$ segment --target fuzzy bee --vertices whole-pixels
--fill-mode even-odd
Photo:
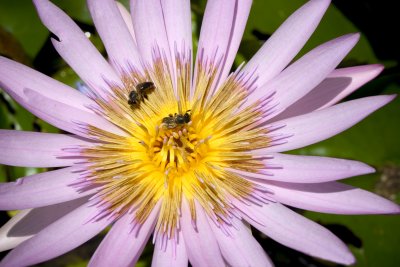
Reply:
[[[155,90],[155,86],[153,82],[144,82],[136,85],[136,90],[132,90],[129,94],[128,98],[128,104],[132,106],[136,106],[138,105],[146,99],[148,98],[147,96],[151,91]]]
[[[191,117],[190,110],[189,110],[184,114],[179,114],[175,113],[174,115],[170,114],[169,115],[168,117],[164,117],[162,120],[162,122],[165,128],[169,129],[173,129],[177,127],[178,126],[180,126],[190,122],[191,121]]]

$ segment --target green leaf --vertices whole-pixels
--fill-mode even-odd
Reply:
[[[129,10],[130,4],[130,0],[117,0],[121,3]]]
[[[66,267],[84,267],[88,266],[89,260],[81,260],[83,261],[79,261],[75,263],[71,263],[64,266]]]
[[[362,248],[350,247],[357,259],[357,263],[353,266],[373,267],[378,266],[393,267],[397,267],[400,260],[400,254],[397,252],[400,245],[399,231],[400,217],[398,216],[373,215],[369,216],[353,216],[335,215],[306,212],[306,216],[309,218],[324,224],[337,224],[344,225],[358,238],[362,241]]]
[[[93,21],[92,20],[85,0],[74,0],[72,1],[58,0],[51,1],[63,10],[70,16],[74,19],[81,22],[88,24],[93,25]]]
[[[0,165],[0,183],[3,182],[7,182],[7,177],[6,166],[4,165]]]
[[[43,45],[48,35],[48,32],[41,22],[38,16],[31,0],[0,0],[0,26],[14,36],[19,42],[30,57],[34,58]],[[71,3],[75,1],[67,1]]]
[[[257,41],[255,31],[258,31],[258,34],[269,36],[298,8],[308,1],[300,0],[283,1],[281,0],[254,0],[249,18],[244,35],[244,39],[247,43],[252,40]],[[325,42],[345,34],[351,33],[360,31],[332,4],[328,9],[325,15],[317,29],[298,56],[298,57],[313,48]],[[358,44],[346,58],[348,61],[355,61],[359,63],[375,63],[377,60],[370,45],[363,35]],[[242,44],[241,53],[249,54],[254,53],[254,42],[250,48],[250,52],[246,52],[247,48]],[[258,41],[259,48],[262,43]]]
[[[4,29],[3,28],[1,24],[0,27],[0,55],[7,57],[22,63],[26,65],[31,65],[31,61],[24,49],[17,39],[9,32]]]

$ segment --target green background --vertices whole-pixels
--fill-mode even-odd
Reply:
[[[376,79],[354,93],[349,99],[370,95],[398,93],[400,88],[399,54],[400,46],[394,36],[400,32],[396,29],[396,9],[387,1],[342,1],[333,2],[315,33],[299,55],[303,54],[319,44],[341,35],[353,32],[362,32],[361,40],[341,64],[341,67],[374,63],[385,64],[385,71]],[[400,109],[400,98],[396,100],[352,128],[337,136],[326,141],[292,152],[297,154],[332,156],[364,161],[377,169],[375,174],[351,178],[345,182],[371,191],[398,202],[400,189],[400,142],[399,135]],[[30,66],[74,87],[79,78],[56,53],[49,42],[49,32],[41,23],[30,0],[0,0],[0,54]],[[357,258],[356,266],[396,266],[400,266],[400,216],[348,216],[332,215],[301,211],[304,215],[324,225],[348,243]],[[236,67],[242,61],[248,61],[261,45],[286,18],[306,1],[302,0],[254,0],[250,16],[239,52],[235,62]],[[58,133],[57,129],[35,117],[22,108],[0,89],[0,128]],[[308,257],[278,244],[255,231],[256,237],[264,247],[277,266],[337,266],[337,265]],[[102,53],[106,53],[96,33],[84,0],[53,0],[56,4],[63,8],[84,30],[91,33],[91,39]],[[101,240],[100,236],[77,249],[41,266],[86,266],[89,258]],[[43,171],[45,169],[8,167],[0,165],[0,182],[12,181],[20,177]],[[192,2],[193,36],[196,43],[206,1],[197,0]],[[152,246],[149,244],[137,266],[151,266]],[[0,212],[0,225],[7,221],[11,213]],[[0,258],[6,254],[0,252]]]

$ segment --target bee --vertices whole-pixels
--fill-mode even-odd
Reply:
[[[174,116],[171,114],[170,113],[168,117],[164,117],[162,120],[163,125],[167,128],[169,129],[173,129],[177,127],[177,123],[175,121],[175,116]]]
[[[170,114],[169,115],[168,117],[164,117],[162,120],[162,122],[167,129],[173,129],[177,127],[177,126],[181,126],[191,121],[191,116],[190,111],[192,110],[188,110],[185,114],[179,114],[175,113],[174,115]]]
[[[142,102],[145,100],[143,99],[148,99],[147,95],[156,88],[153,82],[144,82],[136,85],[136,90],[132,90],[129,94],[128,98],[128,104],[132,106],[136,106],[140,104],[140,102]]]

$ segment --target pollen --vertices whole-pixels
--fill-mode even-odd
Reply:
[[[149,155],[152,160],[161,170],[165,172],[166,177],[181,175],[189,171],[190,168],[202,159],[202,155],[206,154],[208,149],[207,144],[207,140],[203,139],[199,139],[190,123],[186,126],[180,127],[177,129],[169,129],[165,130],[163,129],[156,131],[156,135],[151,139],[149,144],[142,143],[143,145],[149,148]]]
[[[243,75],[239,70],[229,76],[227,80],[216,88],[217,64],[201,59],[194,84],[190,81],[191,61],[188,53],[179,56],[175,63],[177,70],[173,75],[169,70],[167,60],[156,52],[153,66],[148,68],[145,74],[140,74],[134,71],[127,72],[124,79],[126,85],[122,88],[111,85],[113,92],[108,98],[92,97],[97,104],[94,110],[127,133],[124,137],[102,130],[90,125],[82,125],[82,131],[86,131],[98,141],[94,146],[78,148],[80,155],[87,159],[82,164],[82,178],[77,185],[83,190],[94,187],[98,188],[98,193],[92,198],[101,211],[94,219],[105,217],[117,218],[128,212],[134,214],[135,222],[140,224],[145,221],[156,204],[160,203],[160,213],[156,228],[156,235],[160,234],[168,238],[174,238],[175,232],[179,227],[181,205],[183,197],[188,200],[191,211],[192,221],[196,223],[195,203],[200,204],[212,220],[219,225],[229,224],[231,216],[236,216],[231,200],[232,198],[255,202],[261,201],[258,192],[264,189],[240,175],[247,172],[257,172],[265,167],[264,159],[252,150],[269,146],[271,140],[268,136],[269,132],[263,125],[263,113],[260,108],[266,104],[264,100],[242,108],[255,77]],[[136,84],[152,81],[155,88],[151,93],[142,97],[140,103],[134,106],[128,103],[130,92],[135,89]],[[176,120],[185,116],[186,120]]]

